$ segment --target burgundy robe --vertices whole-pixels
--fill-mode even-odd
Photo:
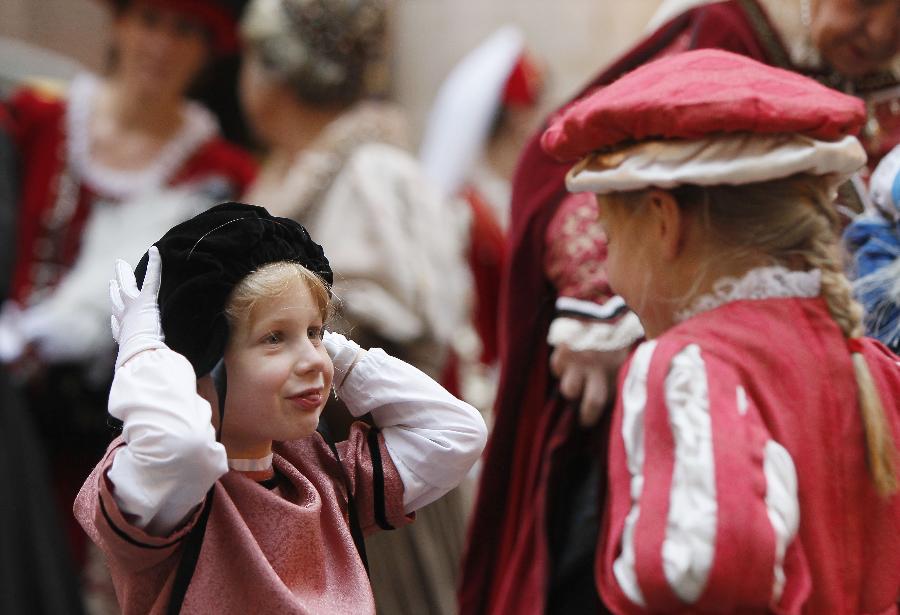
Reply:
[[[584,437],[575,427],[575,404],[569,404],[558,395],[557,382],[548,369],[550,352],[546,339],[559,293],[545,273],[545,233],[566,194],[564,177],[571,165],[557,163],[541,150],[539,130],[524,149],[514,180],[507,259],[500,301],[500,357],[502,366],[493,430],[485,455],[481,481],[470,528],[459,591],[460,611],[464,615],[488,613],[525,615],[545,612],[550,564],[548,549],[548,516],[554,513],[548,504],[556,499],[551,490],[565,475],[566,444]],[[698,48],[721,48],[771,64],[792,69],[788,55],[760,6],[753,0],[728,0],[694,8],[672,19],[600,73],[575,99],[662,55]],[[608,426],[599,425],[598,434]]]

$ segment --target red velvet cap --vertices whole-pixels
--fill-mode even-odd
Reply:
[[[700,139],[722,133],[792,133],[828,141],[857,133],[867,117],[862,100],[835,91],[799,74],[769,66],[743,56],[719,50],[703,49],[669,56],[647,64],[571,105],[556,118],[542,136],[542,146],[548,154],[561,161],[574,161],[592,152],[622,143],[652,139]]]
[[[237,26],[245,0],[142,0],[148,4],[157,5],[183,14],[195,19],[209,31],[213,52],[218,55],[224,55],[236,52],[238,48]],[[119,10],[134,2],[134,0],[107,0],[108,4]]]

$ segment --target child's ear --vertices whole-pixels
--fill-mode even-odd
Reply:
[[[665,259],[672,260],[679,256],[682,251],[686,234],[686,218],[684,213],[680,208],[676,199],[670,192],[659,189],[651,189],[648,195],[649,206],[652,211],[656,235],[655,239],[658,243],[661,253]]]

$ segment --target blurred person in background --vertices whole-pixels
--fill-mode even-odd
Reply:
[[[241,194],[254,176],[255,165],[247,155],[221,138],[215,117],[201,105],[188,100],[185,93],[214,59],[237,48],[236,26],[241,2],[232,0],[123,0],[110,3],[113,18],[109,69],[105,75],[79,74],[64,91],[43,87],[23,87],[0,106],[0,127],[11,138],[18,156],[17,226],[10,295],[0,314],[0,358],[23,388],[28,409],[45,440],[62,510],[69,512],[77,490],[109,439],[104,412],[115,352],[106,309],[110,261],[115,257],[136,258],[143,247],[172,225],[217,202]],[[78,559],[82,560],[83,532],[72,522],[71,535]]]
[[[487,448],[463,566],[459,604],[462,613],[503,613],[604,612],[592,580],[598,501],[602,496],[608,409],[613,397],[616,373],[633,343],[643,335],[640,323],[621,298],[613,294],[605,276],[606,244],[593,195],[566,194],[564,179],[568,170],[541,150],[539,129],[523,152],[514,179],[508,254],[500,302],[500,346],[501,374],[492,435]],[[579,99],[654,58],[698,48],[717,47],[816,78],[827,85],[863,98],[869,116],[861,139],[869,155],[870,169],[900,140],[900,0],[672,0],[662,7],[650,34],[604,70],[574,99]],[[846,216],[862,211],[865,199],[862,179],[844,185],[839,195]]]
[[[265,206],[272,214],[300,221],[326,250],[335,275],[334,292],[343,305],[334,325],[366,347],[379,347],[436,378],[443,373],[452,337],[467,318],[469,280],[464,258],[465,217],[445,200],[410,154],[405,117],[395,106],[377,98],[386,91],[385,62],[387,6],[383,0],[254,0],[248,5],[241,27],[245,50],[240,89],[247,120],[268,152],[259,176],[245,198],[250,202]],[[453,613],[455,604],[454,587],[464,531],[463,506],[458,490],[417,512],[417,523],[399,530],[380,533],[367,540],[371,580],[379,612],[394,614]],[[336,439],[343,437],[339,404],[331,403],[325,413]]]
[[[470,219],[467,256],[475,287],[472,325],[456,337],[453,347],[460,392],[463,398],[484,412],[489,412],[495,397],[498,370],[497,321],[499,294],[509,214],[510,183],[519,153],[540,119],[538,108],[544,89],[544,74],[526,48],[523,32],[515,26],[507,25],[497,30],[459,61],[444,80],[430,109],[419,152],[424,170],[442,189],[449,198],[460,198],[468,204]]]
[[[630,54],[632,62],[647,54],[660,55],[701,47],[720,47],[811,77],[830,87],[862,98],[868,107],[868,119],[861,136],[869,157],[868,170],[872,169],[900,140],[900,2],[893,0],[665,0],[649,23],[654,32]]]
[[[4,370],[0,370],[0,432],[2,439],[0,450],[0,476],[4,485],[0,509],[0,612],[11,615],[28,614],[65,615],[82,613],[82,605],[74,566],[67,550],[59,548],[65,542],[61,524],[54,505],[44,452],[19,393]],[[0,131],[0,301],[4,300],[9,291],[16,222],[15,197],[17,182],[15,152],[9,136]]]
[[[855,296],[863,304],[865,311],[864,323],[867,335],[877,338],[895,353],[900,352],[900,145],[883,158],[872,174],[870,182],[869,200],[872,207],[863,215],[858,216],[844,231],[844,243],[853,259],[849,270]]]

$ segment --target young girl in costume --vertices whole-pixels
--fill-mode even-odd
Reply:
[[[862,103],[797,75],[725,52],[708,50],[676,55],[644,66],[569,108],[542,137],[545,149],[560,160],[581,160],[566,177],[569,190],[595,192],[609,244],[607,265],[610,284],[639,316],[647,335],[622,369],[609,446],[607,499],[595,574],[603,601],[615,613],[751,612],[848,614],[895,613],[900,587],[900,506],[896,444],[900,439],[900,368],[897,357],[875,340],[862,338],[861,311],[840,268],[833,201],[836,186],[866,161],[854,133],[866,118]]]
[[[134,273],[120,260],[111,287],[114,335],[120,345],[109,403],[110,414],[123,422],[123,430],[85,483],[74,506],[78,520],[107,556],[123,613],[169,613],[183,601],[184,613],[375,613],[360,533],[403,525],[416,509],[438,498],[460,481],[483,449],[487,432],[480,415],[419,371],[377,349],[365,350],[341,335],[325,331],[331,305],[332,272],[322,250],[296,221],[270,216],[263,208],[224,203],[171,229],[148,252]],[[357,417],[371,413],[371,424],[355,422],[348,439],[335,445],[317,431],[318,417],[332,388]]]
[[[268,151],[259,177],[246,196],[249,201],[265,203],[273,214],[291,218],[304,225],[328,253],[335,276],[335,292],[344,300],[334,322],[365,347],[379,347],[453,388],[453,381],[447,377],[449,351],[467,320],[471,284],[465,258],[466,215],[431,184],[408,149],[408,126],[401,109],[384,99],[391,2],[384,0],[253,0],[248,3],[240,24],[244,48],[239,92],[248,123]],[[465,529],[465,503],[458,489],[419,511],[416,524],[366,539],[373,565],[370,576],[378,610],[393,615],[454,615],[456,575]],[[329,403],[325,411],[336,433],[343,433],[345,414],[338,403]]]

